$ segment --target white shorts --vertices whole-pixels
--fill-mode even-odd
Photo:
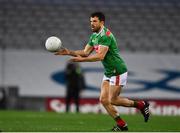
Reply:
[[[110,85],[120,85],[125,86],[127,82],[128,72],[126,72],[120,75],[114,76],[113,76],[109,78],[104,75],[103,80],[103,81],[108,80],[110,83]]]

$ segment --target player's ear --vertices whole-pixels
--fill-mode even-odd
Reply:
[[[104,21],[101,21],[101,24],[104,25]]]

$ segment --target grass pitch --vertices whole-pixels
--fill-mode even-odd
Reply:
[[[59,132],[108,132],[112,128],[115,123],[110,117],[111,116],[100,114],[73,114],[46,112],[29,112],[19,111],[21,112],[15,111],[0,111],[0,130],[4,132]],[[180,120],[180,116],[152,116],[150,117],[150,121],[148,123],[144,123],[142,115],[138,114],[139,115],[122,115],[122,119],[123,117],[127,122],[129,127],[129,131],[134,132],[150,132],[154,131],[159,132],[167,132],[180,131],[180,127],[179,124]]]

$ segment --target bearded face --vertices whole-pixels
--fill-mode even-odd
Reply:
[[[98,17],[94,16],[96,17],[91,17],[90,20],[91,30],[94,32],[98,33],[101,29],[104,24],[104,21],[100,21]]]

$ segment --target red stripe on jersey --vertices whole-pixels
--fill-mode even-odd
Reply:
[[[116,75],[116,80],[115,84],[118,86],[120,82],[120,75],[118,75],[117,77]]]
[[[98,53],[99,47],[99,45],[94,46],[93,48],[96,52],[97,53]]]

